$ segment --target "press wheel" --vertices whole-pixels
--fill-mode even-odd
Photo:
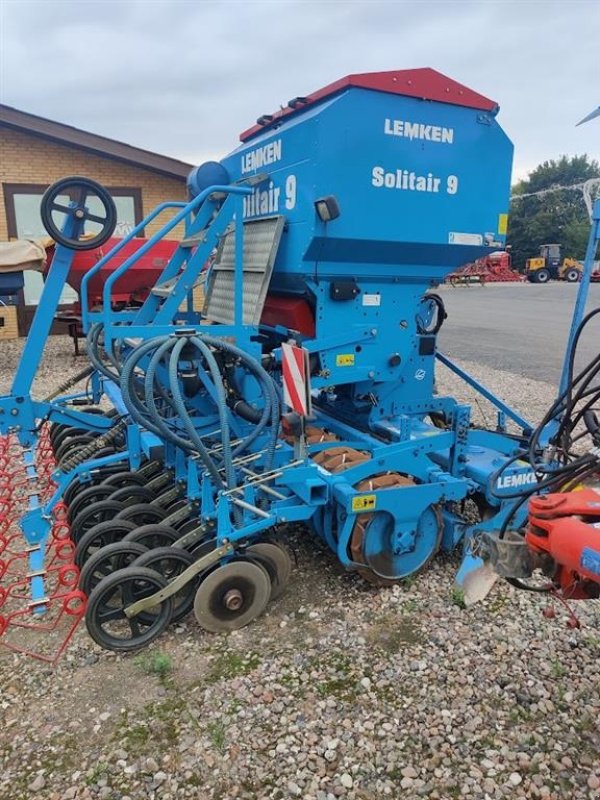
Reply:
[[[169,624],[173,611],[173,601],[170,597],[135,617],[127,618],[125,608],[137,601],[149,596],[166,587],[167,581],[158,573],[150,569],[132,566],[119,570],[103,579],[92,592],[89,598],[86,613],[86,627],[92,639],[105,649],[122,652],[133,651],[147,645],[159,636]]]
[[[270,600],[274,600],[281,596],[285,590],[291,573],[292,565],[291,559],[287,550],[280,545],[270,542],[259,542],[248,547],[246,551],[251,557],[255,556],[264,561],[271,580],[271,589]]]
[[[129,541],[136,542],[142,544],[147,548],[151,550],[164,547],[169,547],[180,538],[179,532],[170,526],[158,523],[154,523],[136,527],[124,537]]]
[[[250,623],[264,611],[270,598],[271,586],[267,571],[257,563],[237,559],[219,567],[206,576],[197,590],[194,602],[194,614],[201,627],[210,632],[219,632],[237,630]]]
[[[84,564],[79,577],[79,587],[88,597],[95,587],[106,577],[121,569],[132,565],[134,561],[146,552],[146,548],[142,545],[132,542],[118,541],[97,550]]]
[[[193,563],[195,559],[188,551],[175,547],[160,547],[147,551],[138,557],[134,566],[145,567],[155,570],[169,582],[178,576]],[[176,622],[183,618],[192,610],[198,579],[197,577],[191,580],[172,596],[173,604],[172,622]]]
[[[135,529],[135,524],[127,521],[109,519],[103,522],[99,523],[86,532],[77,543],[75,553],[75,563],[81,569],[88,560],[91,557],[98,551],[108,545],[124,540],[129,532]]]
[[[135,503],[121,509],[117,515],[117,518],[132,521],[139,526],[157,523],[161,523],[167,516],[167,512],[159,506],[148,503]]]

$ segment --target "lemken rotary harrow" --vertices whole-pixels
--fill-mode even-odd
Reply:
[[[435,340],[446,315],[441,297],[430,291],[460,265],[486,255],[504,244],[513,146],[497,123],[497,104],[434,71],[426,69],[350,76],[261,119],[241,136],[242,144],[221,161],[203,164],[189,175],[190,202],[162,204],[86,273],[80,285],[83,322],[91,365],[60,388],[63,393],[88,376],[86,392],[33,401],[30,390],[74,252],[99,246],[113,234],[116,213],[108,192],[89,179],[67,178],[50,188],[41,203],[44,223],[58,245],[10,395],[0,398],[3,482],[1,632],[8,647],[23,648],[12,635],[26,627],[46,629],[67,618],[69,635],[84,614],[91,637],[103,647],[124,652],[145,646],[192,609],[200,626],[209,631],[233,630],[253,621],[286,586],[291,559],[278,541],[278,526],[300,521],[332,549],[343,565],[372,583],[385,585],[422,570],[440,549],[470,548],[485,533],[524,522],[527,508],[514,506],[514,488],[537,481],[526,452],[534,426],[438,352]],[[186,232],[141,308],[115,310],[110,297],[116,282],[180,223]],[[436,393],[433,377],[438,359],[498,407],[497,427],[490,431],[471,424],[470,407]],[[160,213],[170,217],[161,230],[111,271],[104,283],[102,309],[89,310],[87,285]],[[205,282],[203,310],[194,306],[194,288]],[[20,513],[24,550],[10,525]],[[509,418],[520,432],[507,432]],[[72,203],[60,202],[67,188]]]

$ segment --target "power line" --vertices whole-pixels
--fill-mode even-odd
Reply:
[[[582,192],[588,214],[591,221],[592,215],[592,208],[594,199],[592,195],[592,191],[595,186],[600,187],[600,178],[592,178],[583,182],[566,186],[556,185],[534,192],[511,195],[510,199],[511,201],[534,196],[542,196],[554,192],[566,190],[578,190]]]

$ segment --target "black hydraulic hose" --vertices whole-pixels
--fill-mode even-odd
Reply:
[[[99,353],[99,338],[103,329],[103,324],[97,323],[91,326],[86,338],[86,347],[89,358],[96,370],[111,380],[117,383],[119,382],[119,374],[109,369],[104,363]]]
[[[169,362],[169,381],[176,409],[183,424],[190,438],[192,445],[197,452],[216,485],[220,486],[223,482],[217,467],[197,432],[186,409],[184,400],[178,384],[178,362],[181,352],[187,341],[183,338],[174,343]],[[226,469],[226,477],[228,488],[233,488],[233,482],[231,471]]]

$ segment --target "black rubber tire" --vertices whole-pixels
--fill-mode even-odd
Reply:
[[[126,507],[121,503],[116,503],[110,500],[104,500],[93,504],[82,510],[79,514],[73,521],[71,525],[71,537],[75,545],[80,541],[84,534],[98,523],[116,518],[119,512]]]
[[[577,269],[571,268],[566,271],[565,276],[565,280],[570,283],[577,283],[581,278],[581,273]]]
[[[536,277],[535,282],[539,284],[545,284],[550,282],[551,276],[550,271],[544,268],[536,271]]]
[[[84,434],[80,434],[66,440],[55,452],[55,459],[59,462],[64,461],[69,455],[69,454],[82,447],[92,443],[96,437],[88,433]]]
[[[167,517],[167,512],[161,507],[145,503],[137,503],[123,508],[117,515],[117,519],[123,519],[133,521],[139,526],[161,522]]]
[[[142,544],[149,549],[156,549],[160,547],[166,547],[170,546],[180,538],[180,532],[169,526],[158,523],[159,524],[150,524],[136,527],[129,533],[125,537],[126,540]]]
[[[150,550],[139,556],[133,564],[137,567],[146,567],[157,571],[169,582],[179,575],[196,560],[188,551],[174,547],[162,547]],[[193,608],[195,595],[199,580],[197,575],[190,581],[178,592],[172,596],[174,606],[173,609],[172,622],[177,622],[188,614]]]
[[[110,498],[118,502],[123,502],[127,504],[140,503],[150,503],[153,501],[154,497],[153,493],[148,489],[142,486],[136,485],[130,485],[113,490]]]
[[[81,569],[79,580],[79,589],[89,596],[93,590],[104,578],[120,569],[130,566],[141,556],[147,552],[147,548],[140,544],[133,542],[118,541],[99,549],[87,559]]]
[[[84,534],[76,545],[75,556],[75,564],[81,569],[88,559],[96,552],[100,549],[110,544],[124,540],[128,534],[135,530],[134,523],[123,521],[107,520],[94,526]]]
[[[100,484],[90,486],[78,493],[69,506],[67,517],[69,524],[73,522],[81,511],[88,507],[93,503],[108,499],[111,495],[111,491],[110,487],[105,487]]]
[[[57,434],[52,444],[56,456],[57,453],[66,442],[82,435],[86,435],[90,432],[81,428],[73,428],[69,426],[64,426]]]
[[[103,485],[112,486],[114,490],[127,486],[143,486],[146,484],[147,480],[142,476],[139,473],[128,470],[111,475],[102,481]]]
[[[89,597],[86,613],[86,624],[88,632],[94,641],[105,649],[121,652],[128,652],[140,649],[155,640],[169,625],[173,610],[173,600],[169,598],[161,603],[154,615],[144,611],[144,619],[134,618],[128,623],[132,636],[128,638],[117,636],[103,629],[100,617],[103,607],[113,620],[118,619],[126,620],[124,613],[119,617],[119,607],[110,601],[119,593],[121,597],[120,603],[123,609],[131,600],[137,600],[161,590],[168,584],[161,575],[147,568],[129,567],[118,571],[107,577],[98,584]],[[146,624],[146,629],[142,631],[139,624]],[[128,600],[123,599],[124,593]]]

